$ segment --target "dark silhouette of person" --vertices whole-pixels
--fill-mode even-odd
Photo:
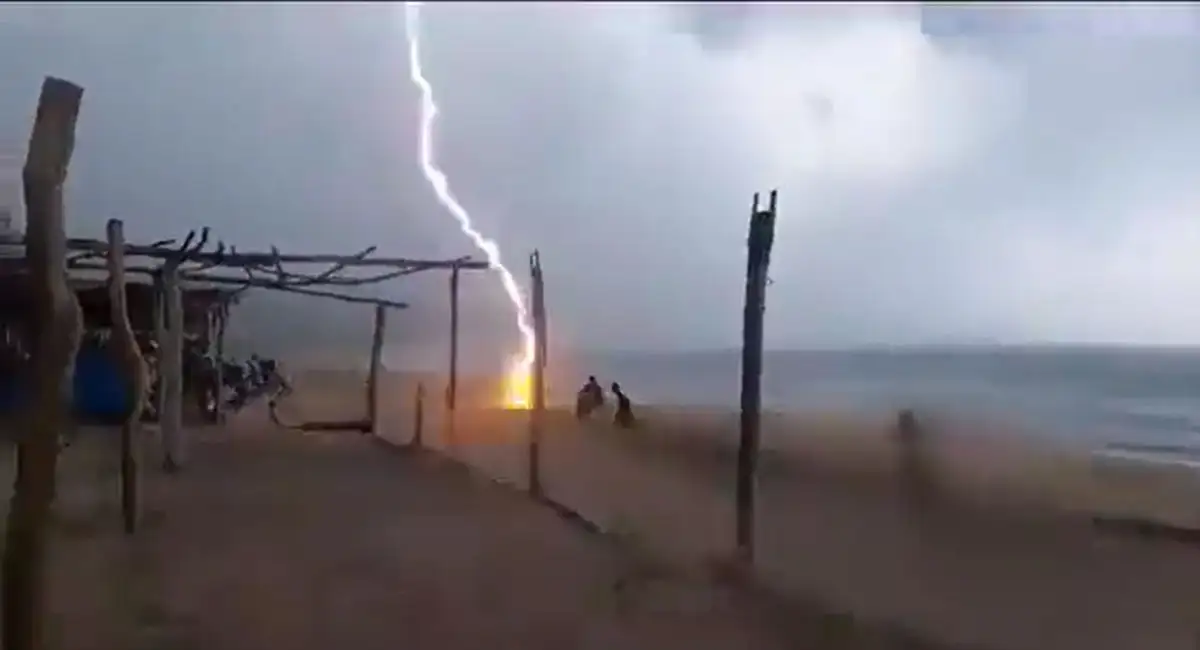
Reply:
[[[632,410],[631,402],[628,397],[622,391],[618,383],[613,382],[611,386],[611,390],[617,402],[617,408],[614,414],[614,424],[619,427],[628,429],[633,427],[635,420]]]
[[[584,388],[588,393],[591,399],[593,409],[597,408],[603,405],[605,400],[603,388],[598,383],[595,376],[589,376],[588,381]]]
[[[604,393],[602,388],[598,383],[595,376],[589,376],[587,381],[577,394],[576,415],[578,419],[583,419],[590,416],[591,412],[603,405],[604,401]]]

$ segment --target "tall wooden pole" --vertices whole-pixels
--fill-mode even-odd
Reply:
[[[772,190],[767,210],[759,210],[759,194],[754,194],[749,231],[743,326],[740,432],[737,465],[736,498],[736,542],[738,553],[746,563],[753,562],[756,472],[760,437],[761,389],[765,295],[775,224],[777,191]]]
[[[164,450],[163,469],[169,473],[174,473],[182,469],[184,463],[185,445],[182,417],[183,395],[183,346],[184,328],[178,266],[176,262],[169,262],[163,267],[162,280],[162,301],[164,309],[162,335],[159,343],[160,361],[160,399],[161,409],[159,413],[160,427]]]
[[[63,188],[74,147],[76,123],[84,89],[70,82],[48,77],[43,82],[23,172],[23,181],[27,218],[26,243],[31,288],[34,299],[32,337],[32,403],[26,419],[28,428],[18,445],[16,478],[6,525],[1,593],[3,650],[40,650],[44,645],[45,571],[48,528],[54,495],[60,432],[66,422],[65,387],[80,343],[83,314],[66,278]]]
[[[456,265],[452,270],[450,277],[449,291],[450,295],[450,336],[448,381],[446,395],[446,438],[448,442],[453,442],[456,436],[455,431],[455,419],[457,399],[458,367],[459,294],[460,269]]]
[[[374,327],[367,390],[368,417],[370,432],[374,435],[379,435],[381,431],[380,420],[380,382],[382,366],[382,355],[386,325],[386,307],[382,305],[377,305],[375,310]]]
[[[146,366],[129,318],[126,290],[123,223],[113,218],[107,223],[109,292],[113,338],[111,348],[124,376],[127,385],[129,404],[121,430],[120,484],[123,526],[127,534],[135,533],[138,526],[140,510],[140,426],[142,413],[146,403],[149,380]]]
[[[539,253],[535,250],[530,258],[531,279],[532,283],[531,308],[534,324],[535,343],[531,382],[532,401],[530,414],[528,444],[528,483],[530,494],[540,498],[543,494],[540,471],[540,448],[545,408],[545,339],[547,330],[543,296],[543,279]]]

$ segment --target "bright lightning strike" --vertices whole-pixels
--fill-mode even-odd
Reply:
[[[420,162],[424,175],[434,190],[440,202],[456,220],[461,230],[485,255],[492,269],[497,271],[507,294],[514,307],[522,340],[522,350],[510,359],[505,388],[505,405],[514,408],[529,408],[531,401],[531,371],[534,360],[535,338],[526,304],[513,275],[503,263],[498,245],[475,229],[469,213],[458,201],[450,189],[447,175],[437,166],[434,156],[433,128],[438,111],[431,85],[423,73],[420,55],[420,14],[421,2],[405,2],[404,9],[406,38],[409,46],[410,78],[421,92],[420,129]]]

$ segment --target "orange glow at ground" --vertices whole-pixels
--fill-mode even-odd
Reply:
[[[505,408],[513,410],[526,410],[532,408],[532,378],[529,365],[518,362],[512,365],[505,377],[504,384],[504,398],[503,403]]]

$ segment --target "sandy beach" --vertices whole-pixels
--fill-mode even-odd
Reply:
[[[721,649],[794,647],[780,627],[736,591],[656,563],[652,558],[567,524],[550,511],[432,454],[400,455],[359,434],[300,435],[270,426],[260,409],[251,409],[227,427],[195,432],[188,469],[175,478],[147,469],[145,527],[131,540],[119,532],[113,446],[107,431],[89,431],[64,455],[51,566],[50,647],[71,650],[126,648],[280,649],[375,648],[634,648],[691,647]]]
[[[157,472],[155,444],[147,444],[146,527],[133,541],[120,535],[115,490],[115,437],[91,431],[64,454],[52,570],[52,648],[241,648],[412,647],[658,648],[677,643],[700,648],[1088,650],[1193,649],[1200,626],[1200,550],[1188,544],[1100,532],[1090,523],[1090,506],[1132,494],[1088,472],[1088,460],[1074,451],[936,437],[929,447],[936,498],[917,505],[900,486],[897,456],[883,421],[826,414],[771,416],[765,422],[756,565],[750,581],[729,568],[733,539],[733,414],[642,408],[639,428],[617,432],[603,416],[581,425],[563,410],[548,413],[542,450],[543,481],[548,497],[598,524],[606,534],[593,535],[515,490],[497,487],[488,477],[521,488],[526,484],[527,412],[462,407],[450,438],[439,389],[427,391],[423,436],[432,452],[401,451],[413,434],[413,388],[408,377],[386,377],[385,442],[355,433],[303,434],[269,424],[260,404],[235,417],[229,426],[194,431],[188,471],[171,479]],[[280,406],[287,422],[362,417],[364,378],[352,372],[296,376],[296,392]],[[1187,511],[1170,479],[1118,507]]]
[[[870,621],[909,628],[918,635],[960,647],[1047,649],[1194,648],[1200,626],[1200,549],[1177,541],[1140,538],[1095,528],[1093,514],[1134,514],[1183,523],[1194,521],[1194,486],[1190,474],[1162,468],[1099,466],[1084,452],[1005,439],[996,432],[936,433],[922,452],[930,469],[937,499],[918,508],[899,486],[897,450],[887,435],[888,421],[831,415],[773,415],[764,422],[764,459],[760,482],[758,580],[785,596]],[[633,432],[617,432],[602,418],[581,426],[563,410],[549,414],[543,449],[543,480],[548,494],[604,525],[682,560],[701,564],[728,555],[732,546],[734,414],[641,408],[641,426]],[[522,485],[526,482],[526,413],[464,408],[456,415],[453,440],[447,440],[440,410],[430,403],[425,419],[425,440],[489,474]],[[411,396],[398,388],[384,435],[400,443],[411,437]]]

